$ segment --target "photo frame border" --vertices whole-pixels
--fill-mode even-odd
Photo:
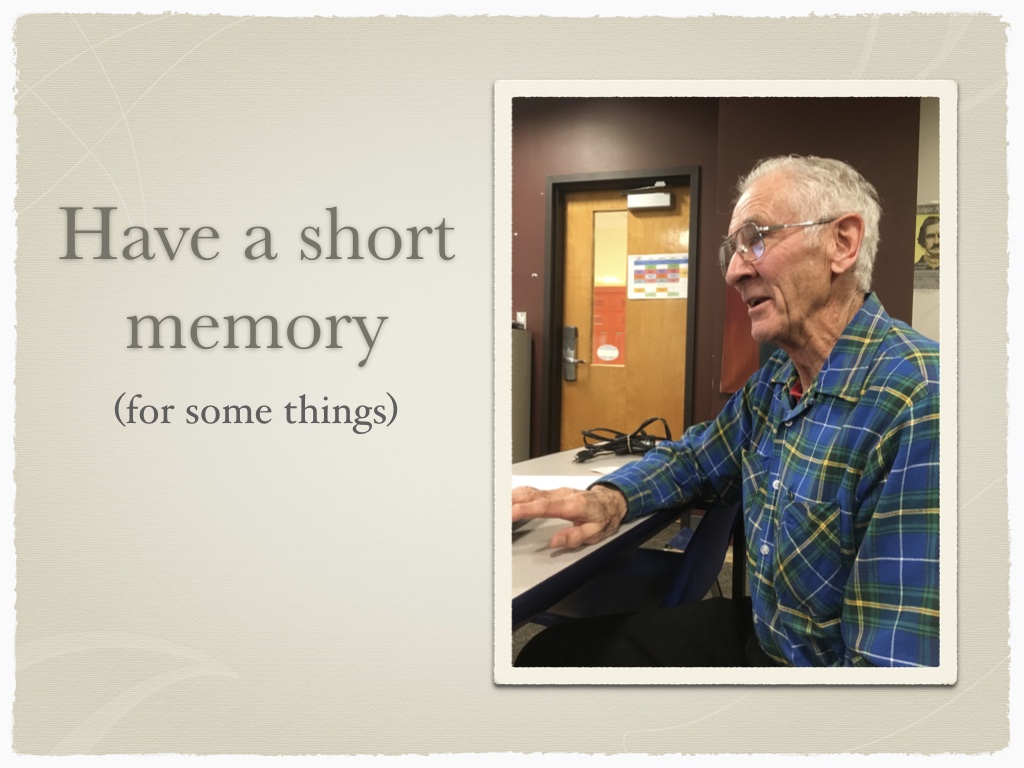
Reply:
[[[678,98],[797,97],[901,97],[938,98],[940,103],[940,197],[947,245],[943,254],[945,267],[940,284],[940,336],[948,341],[940,347],[940,507],[947,512],[940,517],[940,540],[957,542],[957,280],[956,257],[957,227],[957,83],[944,80],[774,80],[602,80],[499,80],[494,85],[494,119],[494,250],[495,254],[494,461],[495,520],[494,563],[494,682],[500,685],[808,685],[951,685],[957,681],[957,546],[940,549],[940,663],[937,667],[907,668],[519,668],[512,666],[511,580],[511,541],[507,532],[511,509],[511,334],[505,329],[512,314],[512,99],[522,97],[674,97]]]

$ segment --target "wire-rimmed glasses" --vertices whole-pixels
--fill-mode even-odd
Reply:
[[[718,255],[723,277],[727,272],[728,268],[734,254],[739,254],[742,259],[747,262],[753,262],[761,258],[765,251],[764,233],[790,228],[814,226],[834,222],[839,217],[832,217],[819,220],[788,224],[768,225],[758,225],[751,222],[745,223],[731,234],[725,238],[719,249]]]

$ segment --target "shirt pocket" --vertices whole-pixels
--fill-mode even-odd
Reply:
[[[774,583],[780,607],[811,617],[818,621],[839,617],[849,569],[842,554],[840,525],[840,506],[838,501],[819,503],[796,500],[791,497],[781,508],[776,535],[776,554],[774,571]]]

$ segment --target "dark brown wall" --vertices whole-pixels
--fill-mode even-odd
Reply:
[[[848,160],[877,186],[883,202],[881,241],[875,272],[875,287],[890,313],[909,322],[911,316],[913,232],[916,198],[919,103],[917,99],[845,98],[830,99],[796,98],[732,99],[657,98],[517,98],[513,103],[512,225],[513,229],[513,311],[526,311],[534,340],[533,413],[531,439],[533,455],[539,454],[543,428],[539,416],[543,394],[540,378],[543,348],[545,268],[546,180],[547,176],[688,166],[701,166],[699,260],[692,402],[694,421],[713,418],[727,397],[718,393],[726,287],[717,264],[716,248],[729,223],[735,182],[758,158],[776,154],[816,154]]]

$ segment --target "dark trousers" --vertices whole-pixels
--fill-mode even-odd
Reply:
[[[552,667],[741,667],[772,666],[776,663],[763,652],[754,634],[750,599],[733,600],[722,598],[713,598],[664,610],[568,620],[543,630],[524,647],[515,662],[515,666]]]

